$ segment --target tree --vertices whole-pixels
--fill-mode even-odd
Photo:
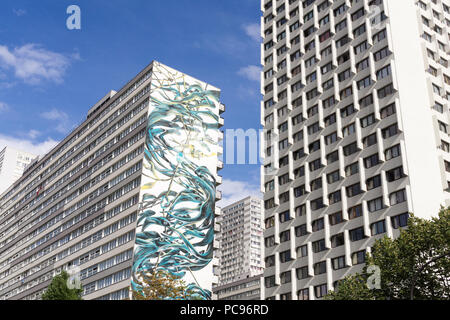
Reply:
[[[336,291],[325,297],[332,300],[361,298],[366,299],[414,299],[427,300],[450,299],[450,208],[440,210],[438,217],[429,220],[417,218],[412,215],[409,219],[407,229],[401,230],[400,236],[395,239],[386,237],[376,241],[372,249],[372,253],[367,255],[366,265],[361,274],[346,278],[340,282]],[[380,268],[380,289],[370,290],[370,295],[365,289],[363,283],[373,275],[368,272],[368,266],[376,266]],[[348,292],[351,288],[355,289],[357,293]]]
[[[185,282],[178,277],[165,271],[160,270],[154,273],[152,272],[140,273],[135,281],[142,287],[142,291],[132,290],[132,299],[135,300],[195,300],[199,298],[192,292],[187,289]]]
[[[350,276],[349,276],[339,282],[338,288],[334,291],[330,291],[324,298],[324,300],[376,300],[376,296],[375,296],[373,291],[368,288],[367,284],[367,280],[365,276],[361,274],[355,274]]]
[[[78,290],[77,288],[72,289],[68,287],[67,282],[70,277],[68,273],[63,270],[60,274],[55,276],[47,289],[42,296],[42,300],[82,300],[81,295],[82,291],[81,286]]]

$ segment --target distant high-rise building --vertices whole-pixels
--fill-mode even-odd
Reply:
[[[221,214],[217,221],[220,226],[220,232],[218,240],[220,244],[219,257],[219,280],[218,285],[222,286],[235,283],[262,274],[263,270],[263,259],[262,255],[263,235],[262,214],[261,210],[262,206],[262,200],[254,197],[248,197],[222,208]]]
[[[39,299],[55,275],[65,269],[81,280],[84,300],[119,300],[129,297],[131,287],[139,292],[141,274],[158,270],[177,275],[185,282],[193,299],[212,299],[212,285],[218,282],[213,266],[218,264],[214,251],[218,248],[215,204],[221,197],[216,188],[222,181],[217,172],[224,166],[218,157],[222,154],[221,142],[223,135],[219,129],[224,124],[221,115],[226,109],[220,101],[220,89],[154,61],[117,92],[111,91],[89,110],[86,120],[40,160],[29,166],[23,176],[0,197],[0,299]]]
[[[213,291],[214,291],[217,300],[261,300],[261,279],[263,275],[262,273],[260,274],[249,278],[245,278],[225,285],[214,287]]]
[[[6,146],[0,153],[0,195],[10,187],[15,181],[21,177],[25,169],[37,156],[28,152],[18,150],[8,146]]]
[[[262,123],[265,129],[265,161],[262,171],[265,211],[265,248],[264,299],[319,299],[335,288],[343,277],[363,269],[365,258],[375,240],[385,236],[396,237],[407,222],[410,213],[426,218],[437,214],[441,205],[450,206],[450,149],[449,126],[450,77],[449,62],[450,2],[446,0],[262,0],[262,63],[264,67],[262,75]]]

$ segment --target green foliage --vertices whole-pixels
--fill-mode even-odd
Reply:
[[[67,285],[67,281],[69,278],[68,272],[62,271],[62,273],[54,277],[52,281],[47,289],[42,296],[42,300],[82,300],[81,295],[83,289],[70,289]]]
[[[341,281],[336,291],[329,294],[326,298],[330,300],[382,299],[414,299],[427,300],[450,299],[450,209],[442,209],[437,217],[427,220],[411,216],[408,223],[408,228],[401,231],[400,235],[397,239],[384,238],[376,241],[372,249],[372,254],[367,256],[366,266],[361,274],[348,277]],[[367,289],[366,279],[372,275],[367,272],[367,266],[378,266],[381,271],[381,289],[371,290]]]
[[[376,296],[375,296],[373,291],[369,289],[366,283],[367,282],[366,277],[360,274],[356,274],[350,276],[339,282],[338,289],[335,291],[330,291],[324,298],[324,300],[376,300]]]
[[[196,295],[188,291],[185,282],[174,275],[160,270],[155,273],[150,272],[146,273],[140,273],[136,282],[143,288],[142,291],[138,291],[132,290],[132,299],[135,300],[202,300]]]

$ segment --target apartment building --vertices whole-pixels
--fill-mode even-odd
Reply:
[[[25,169],[37,156],[33,154],[26,152],[7,146],[0,152],[0,194],[1,194],[12,185],[15,181],[21,177]]]
[[[208,84],[154,61],[117,92],[112,90],[89,110],[86,120],[45,156],[27,168],[22,177],[0,197],[0,299],[27,300],[39,299],[55,275],[65,270],[82,281],[83,299],[118,300],[129,297],[129,287],[140,290],[139,276],[142,271],[157,269],[181,275],[197,298],[211,299],[212,284],[218,281],[213,274],[213,266],[219,264],[213,250],[218,248],[215,203],[221,197],[216,188],[222,181],[217,171],[224,166],[218,159],[222,152],[220,142],[223,136],[219,129],[223,124],[224,105],[219,102],[220,90]],[[157,263],[162,260],[167,262],[163,265]]]
[[[262,83],[261,89],[264,96],[261,108],[265,143],[262,152],[265,157],[262,173],[265,213],[265,263],[263,299],[294,300],[320,299],[330,290],[335,289],[340,279],[363,268],[365,257],[375,240],[385,236],[396,237],[411,213],[426,218],[437,214],[441,205],[449,206],[450,154],[448,128],[449,120],[450,80],[449,59],[450,3],[446,0],[335,0],[262,0]]]
[[[229,205],[221,209],[221,214],[217,221],[221,230],[218,240],[220,245],[219,256],[219,280],[218,285],[221,287],[227,285],[231,288],[238,283],[262,274],[263,272],[263,231],[262,206],[262,200],[255,197],[250,196]]]
[[[262,271],[261,274],[255,276],[250,278],[246,278],[235,282],[220,286],[214,288],[214,292],[217,296],[217,300],[261,300],[261,285]]]

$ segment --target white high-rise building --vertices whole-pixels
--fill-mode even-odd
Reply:
[[[0,195],[11,186],[15,181],[21,177],[25,169],[37,156],[33,154],[15,149],[11,147],[7,146],[0,152]]]
[[[29,166],[23,175],[0,196],[0,300],[39,300],[55,276],[66,270],[81,281],[83,300],[121,300],[130,296],[130,286],[138,292],[142,287],[139,280],[142,273],[157,270],[181,277],[189,288],[188,296],[197,299],[213,299],[212,286],[218,282],[214,273],[218,262],[216,256],[218,229],[214,226],[219,213],[214,204],[221,199],[221,193],[215,190],[223,181],[219,173],[224,164],[218,159],[223,153],[221,145],[224,106],[220,101],[220,89],[154,60],[117,91],[111,91],[89,110],[86,119],[56,146],[38,161]]]
[[[224,286],[257,276],[263,274],[263,251],[262,253],[263,240],[262,200],[254,197],[248,197],[227,206],[221,210],[221,214],[217,220],[221,230],[218,236],[218,240],[220,244],[219,255],[219,263],[220,269],[218,286]]]
[[[320,299],[344,277],[362,269],[366,253],[377,239],[384,236],[397,237],[411,213],[426,218],[437,214],[441,205],[449,206],[450,157],[449,118],[450,83],[449,59],[450,1],[446,0],[262,0],[262,63],[264,67],[262,75],[262,123],[265,129],[264,164],[262,171],[262,185],[265,207],[265,248],[264,299]]]

